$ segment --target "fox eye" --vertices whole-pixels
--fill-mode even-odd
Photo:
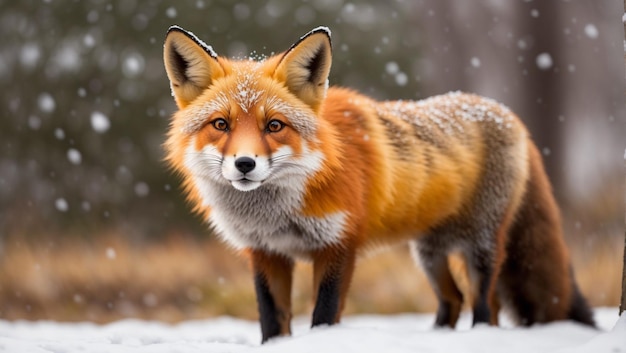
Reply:
[[[221,118],[214,119],[211,123],[216,130],[223,131],[227,131],[229,127],[228,124],[228,123],[225,119]]]
[[[278,120],[273,120],[269,121],[266,128],[268,132],[276,132],[280,131],[284,128],[285,124],[282,122]]]

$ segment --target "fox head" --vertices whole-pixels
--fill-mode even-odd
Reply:
[[[174,114],[166,146],[169,160],[176,170],[193,177],[230,185],[239,191],[251,191],[266,183],[288,183],[286,178],[310,174],[319,169],[325,157],[320,151],[319,131],[323,123],[317,117],[326,94],[331,63],[331,43],[329,30],[322,27],[313,30],[302,37],[285,52],[261,61],[246,60],[230,60],[217,55],[210,46],[206,45],[193,34],[177,26],[169,28],[164,45],[164,61],[173,96],[180,110]]]

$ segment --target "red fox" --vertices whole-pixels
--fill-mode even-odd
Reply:
[[[274,336],[290,335],[292,274],[295,260],[307,260],[313,263],[315,299],[312,326],[339,322],[357,257],[372,248],[406,241],[417,254],[439,301],[435,325],[455,327],[464,299],[452,276],[447,259],[451,251],[460,251],[466,263],[472,290],[473,323],[496,324],[499,308],[508,309],[520,325],[570,319],[594,326],[592,315],[574,280],[567,249],[561,234],[560,216],[538,152],[519,118],[504,106],[488,98],[456,92],[417,101],[377,101],[348,89],[327,86],[332,56],[330,31],[322,26],[310,31],[283,53],[261,60],[230,60],[217,55],[212,48],[186,30],[174,25],[169,29],[164,46],[165,67],[178,110],[173,116],[165,146],[169,165],[182,176],[186,193],[196,209],[224,241],[251,258],[263,343]]]

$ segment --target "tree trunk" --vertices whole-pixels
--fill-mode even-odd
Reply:
[[[626,230],[624,233],[624,262],[622,265],[622,301],[619,307],[619,312],[620,316],[626,309]],[[624,39],[626,44],[626,22],[624,22]],[[626,151],[624,151],[624,167],[626,167],[626,156]],[[624,0],[624,13],[626,16],[626,0]],[[624,63],[626,66],[626,53],[624,53]],[[625,213],[624,218],[625,226],[626,224],[626,215]],[[626,173],[626,168],[625,168],[624,172]]]
[[[518,13],[523,14],[518,25],[518,31],[526,40],[529,49],[525,52],[525,62],[524,67],[527,73],[526,78],[522,82],[523,98],[525,99],[518,114],[525,118],[534,141],[543,155],[545,168],[553,186],[553,190],[557,199],[562,202],[564,197],[563,172],[563,167],[560,162],[564,160],[563,141],[563,128],[559,121],[559,117],[565,113],[565,103],[563,98],[565,63],[563,58],[562,35],[559,28],[564,25],[562,9],[556,1],[521,2],[515,2]],[[532,16],[532,20],[527,19]]]

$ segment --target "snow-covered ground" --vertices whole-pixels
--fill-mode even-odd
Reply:
[[[564,322],[527,328],[497,328],[484,326],[470,329],[470,315],[464,314],[456,331],[432,329],[433,315],[423,314],[411,314],[387,316],[365,315],[347,317],[339,326],[308,329],[307,318],[298,318],[294,323],[295,336],[273,340],[261,347],[258,323],[231,318],[222,318],[187,322],[176,325],[134,320],[126,320],[102,326],[89,323],[73,324],[50,322],[14,322],[0,321],[0,352],[22,353],[125,352],[183,352],[187,353],[198,352],[378,352],[480,352],[484,353],[497,352],[566,352],[613,353],[626,352],[626,315],[618,318],[616,308],[600,308],[595,311],[600,330],[594,330],[569,322]]]

